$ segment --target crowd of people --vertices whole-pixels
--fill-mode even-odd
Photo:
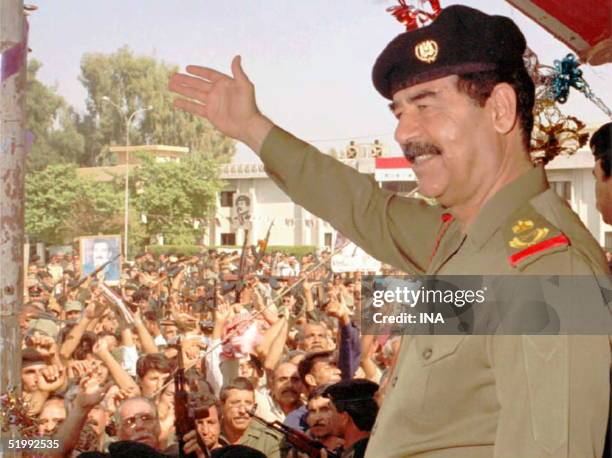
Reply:
[[[284,424],[320,442],[331,453],[362,443],[363,452],[377,413],[377,390],[399,344],[397,338],[382,338],[360,334],[360,274],[334,274],[330,268],[330,251],[298,257],[279,253],[266,253],[253,247],[241,253],[206,250],[196,256],[139,254],[133,263],[123,263],[121,284],[111,287],[114,297],[105,292],[104,270],[82,281],[77,255],[58,253],[45,264],[33,258],[26,276],[26,298],[20,321],[22,332],[22,385],[30,416],[35,420],[38,437],[58,437],[63,447],[56,454],[66,456],[87,452],[106,452],[126,440],[147,445],[160,452],[178,454],[174,377],[182,358],[189,401],[187,405],[196,418],[196,430],[184,436],[185,450],[206,457],[203,445],[210,452],[228,446],[248,446],[269,457],[298,456],[300,452],[272,424]],[[243,448],[236,456],[246,456]],[[118,297],[125,307],[117,306]]]

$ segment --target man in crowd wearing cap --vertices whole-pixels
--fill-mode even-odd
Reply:
[[[334,421],[334,425],[337,430],[336,435],[344,439],[344,449],[341,458],[360,458],[364,457],[372,428],[378,412],[378,405],[374,397],[379,387],[376,383],[363,379],[355,379],[342,381],[325,388],[324,395],[330,398],[336,410]]]
[[[65,316],[67,320],[75,322],[79,320],[83,309],[82,304],[78,301],[67,301],[64,308]]]
[[[401,270],[420,274],[507,275],[582,275],[588,283],[588,297],[601,295],[593,274],[607,273],[606,258],[595,240],[563,200],[550,189],[543,168],[533,166],[528,152],[533,122],[534,86],[521,59],[526,47],[525,38],[511,18],[491,16],[463,5],[447,6],[429,26],[398,35],[380,55],[373,69],[374,86],[382,96],[392,101],[390,107],[397,120],[395,137],[418,177],[420,194],[438,200],[433,207],[421,200],[404,198],[379,188],[374,180],[322,153],[271,123],[256,106],[254,87],[242,69],[239,56],[232,61],[232,77],[206,67],[187,66],[188,74],[173,75],[169,89],[193,100],[175,100],[175,106],[208,119],[220,131],[247,144],[263,160],[268,174],[294,201],[330,223],[372,256]],[[475,457],[512,456],[547,457],[599,456],[602,452],[608,414],[610,350],[607,336],[545,336],[425,335],[404,337],[367,452],[368,457],[430,456]]]

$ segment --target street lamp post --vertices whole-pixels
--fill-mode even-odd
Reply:
[[[128,220],[129,208],[129,151],[130,141],[129,134],[130,126],[135,116],[140,113],[143,113],[154,108],[150,106],[136,110],[128,116],[126,111],[116,104],[107,96],[103,96],[101,100],[115,107],[122,116],[123,116],[125,124],[125,133],[126,137],[125,141],[126,145],[125,172],[124,210],[124,253],[125,261],[128,261],[128,230],[129,224]]]

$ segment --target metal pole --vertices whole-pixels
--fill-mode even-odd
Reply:
[[[2,68],[0,86],[0,393],[5,393],[12,388],[20,388],[21,380],[21,338],[19,324],[19,315],[23,298],[24,198],[25,150],[25,106],[27,39],[22,0],[0,0],[0,51],[2,55]],[[7,433],[0,432],[2,439],[18,436],[17,432],[14,428]],[[13,453],[0,451],[0,457],[17,456]]]
[[[126,142],[125,177],[124,216],[124,262],[128,262],[128,237],[129,193],[129,148],[130,144],[129,133],[130,124],[132,117],[136,112],[128,118],[125,114],[126,130]]]
[[[101,100],[115,107],[122,116],[125,123],[126,147],[125,170],[126,177],[125,181],[124,204],[124,260],[128,261],[128,235],[129,196],[129,148],[130,144],[129,131],[132,120],[138,114],[152,109],[154,107],[150,106],[136,110],[128,116],[127,114],[127,110],[122,109],[119,105],[115,104],[108,96],[103,96]]]

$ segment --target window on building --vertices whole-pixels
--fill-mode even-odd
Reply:
[[[221,207],[233,207],[233,203],[235,191],[222,191],[220,194],[220,203]]]
[[[332,233],[327,232],[327,233],[324,234],[324,245],[327,247],[331,248],[332,246]]]
[[[569,202],[571,201],[571,197],[572,187],[570,181],[556,181],[551,183],[552,189],[561,197]]]
[[[610,252],[612,252],[612,232],[605,232],[605,251]]]
[[[234,246],[236,245],[236,234],[234,233],[222,233],[221,236],[221,245],[227,246],[225,245]]]

